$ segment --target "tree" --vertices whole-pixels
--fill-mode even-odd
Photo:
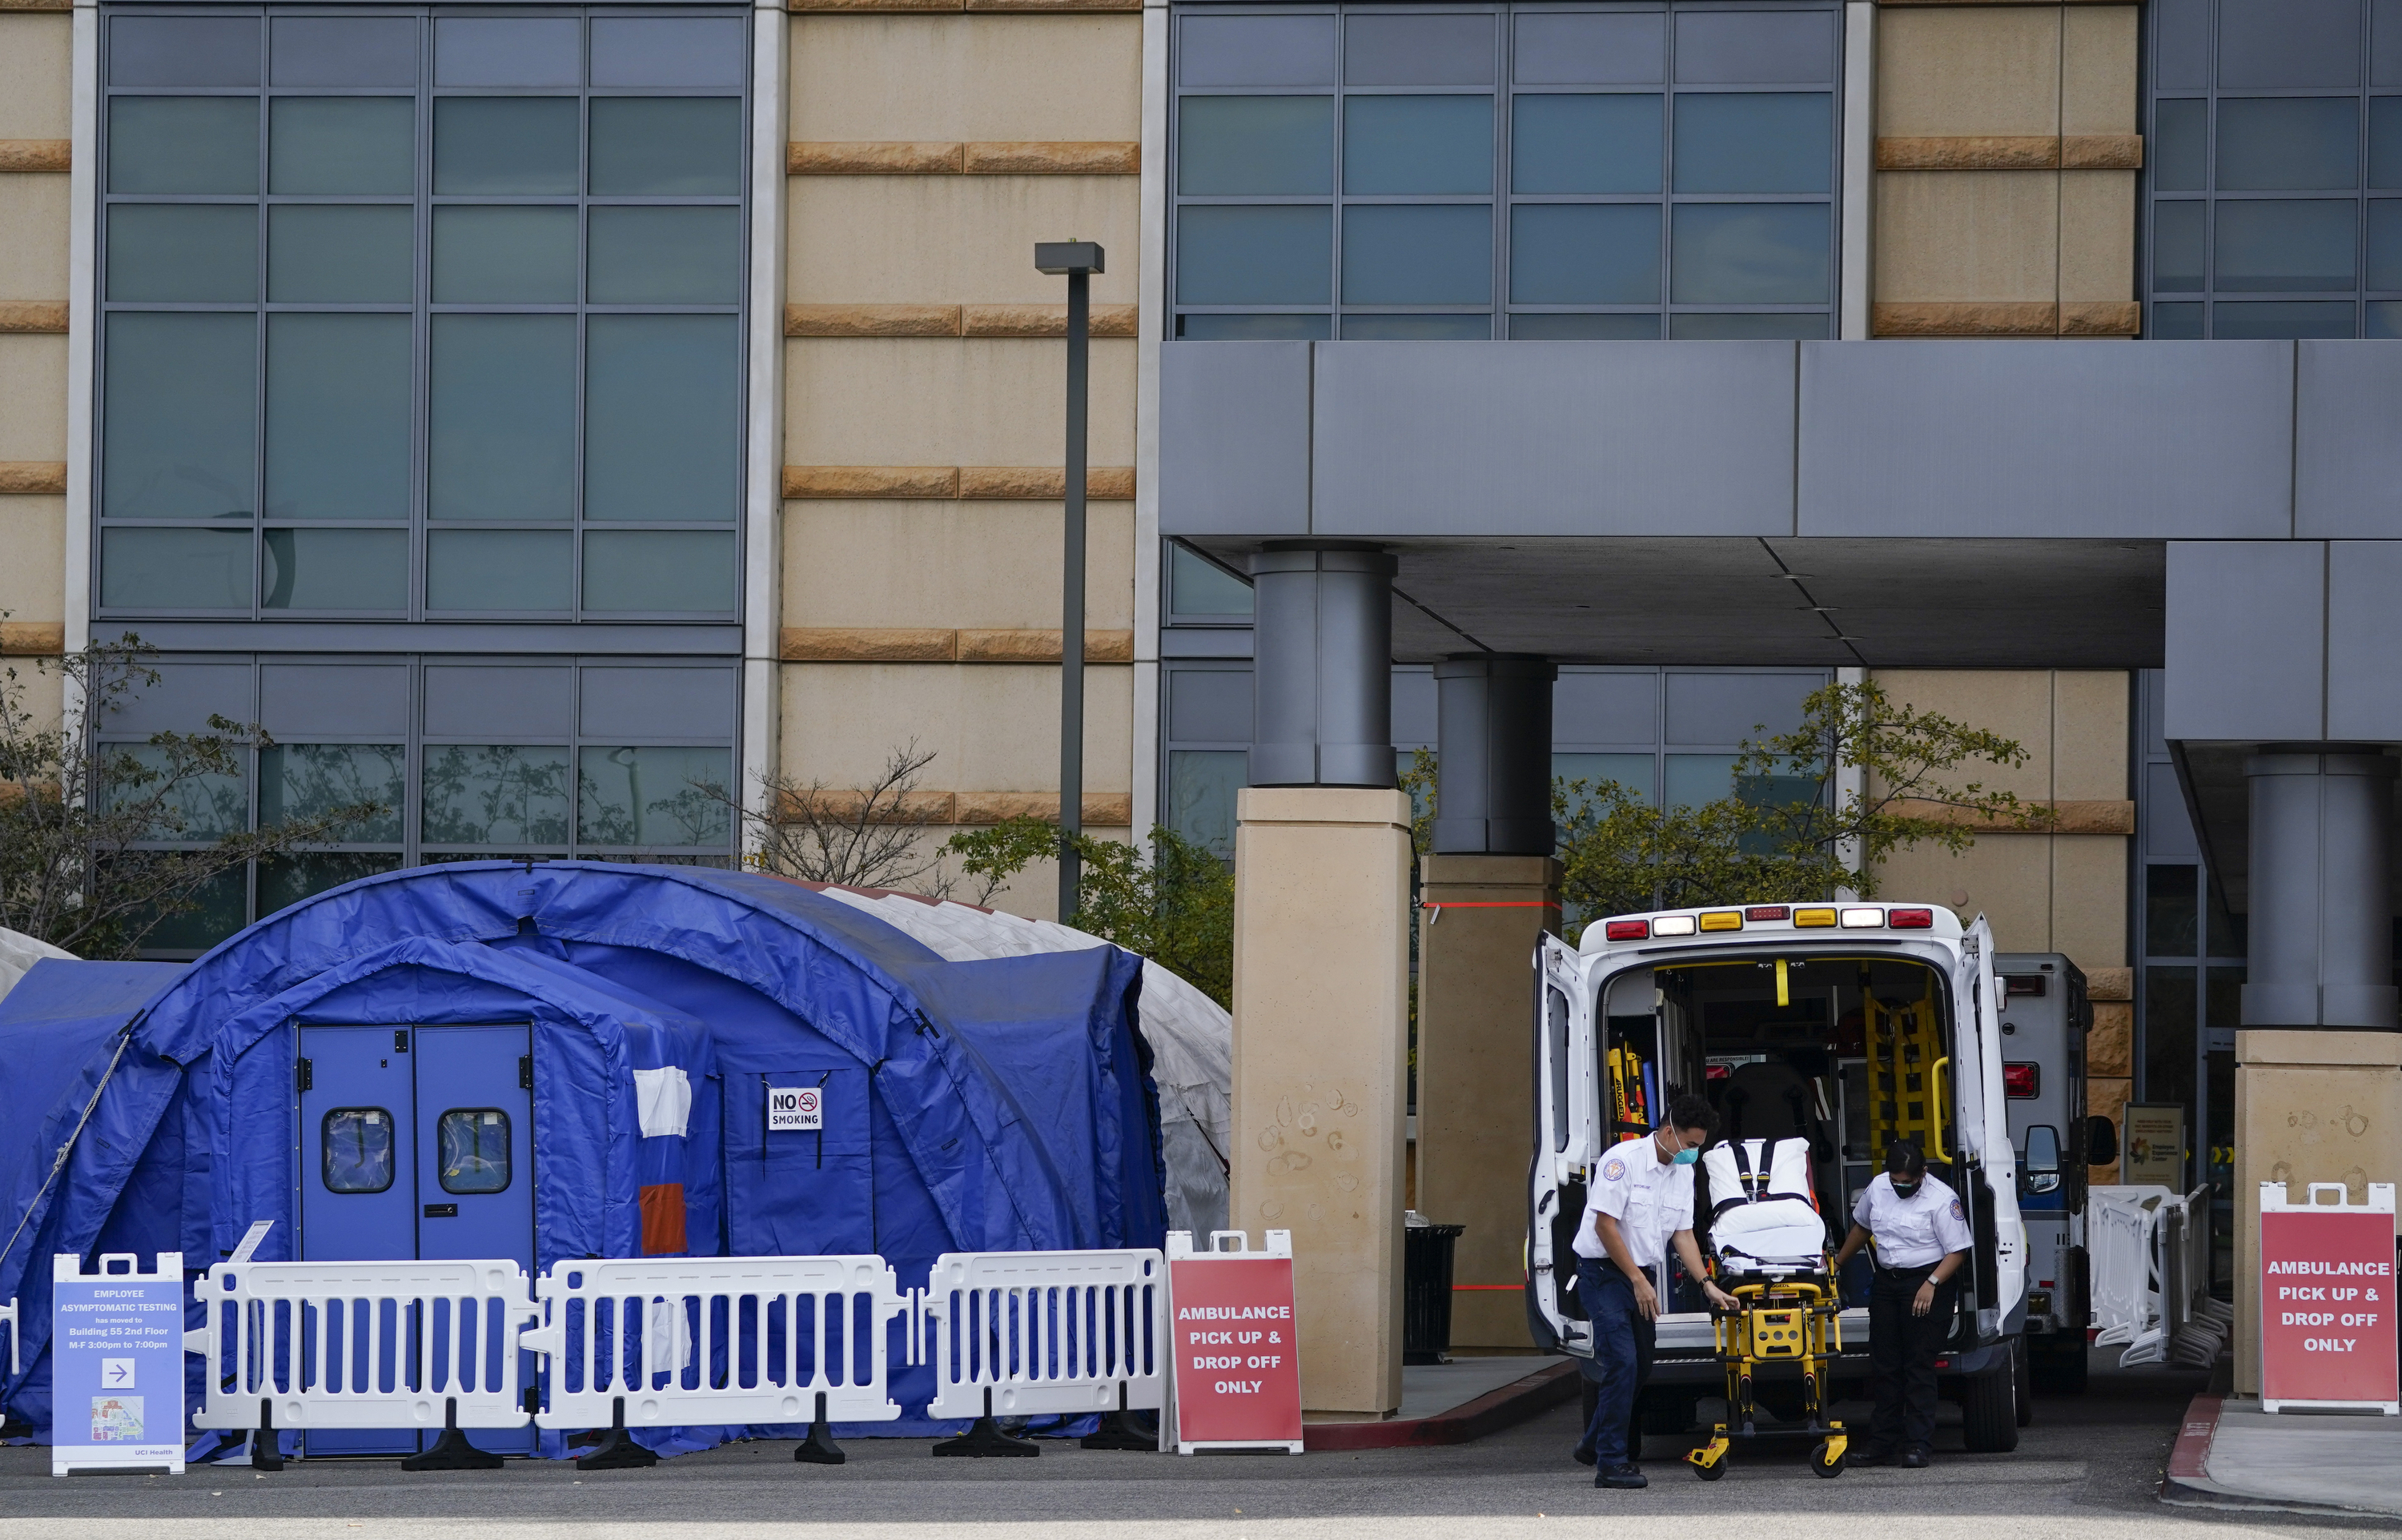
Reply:
[[[199,894],[212,880],[257,858],[287,855],[333,842],[352,825],[392,811],[372,800],[349,803],[249,831],[247,749],[274,747],[264,729],[212,714],[205,733],[159,732],[138,745],[97,744],[82,724],[107,720],[160,680],[145,660],[155,652],[129,632],[117,642],[93,644],[55,663],[38,662],[37,675],[58,674],[75,716],[48,726],[28,701],[29,681],[13,666],[0,671],[0,924],[89,958],[131,957],[161,922],[199,907]]]
[[[926,830],[947,817],[941,801],[918,795],[919,777],[937,756],[912,742],[890,750],[884,769],[871,785],[859,790],[831,789],[820,778],[803,785],[779,771],[759,777],[766,810],[744,806],[727,787],[695,782],[695,791],[740,820],[751,866],[793,879],[850,887],[917,891],[934,898],[951,897],[952,883],[939,873],[942,851],[926,847]]]
[[[1079,833],[1074,842],[1082,860],[1076,913],[1065,922],[1161,965],[1231,1008],[1234,878],[1231,868],[1208,849],[1161,825],[1151,831],[1151,859],[1146,862],[1135,846]],[[945,849],[960,857],[963,871],[986,883],[987,895],[1038,859],[1056,858],[1061,838],[1056,824],[1023,815],[990,828],[953,834]]]

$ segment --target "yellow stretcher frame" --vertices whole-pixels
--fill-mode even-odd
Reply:
[[[1726,1290],[1737,1299],[1739,1308],[1732,1313],[1712,1312],[1718,1355],[1725,1373],[1728,1420],[1714,1425],[1709,1442],[1685,1455],[1698,1479],[1716,1480],[1724,1475],[1732,1439],[1797,1434],[1821,1435],[1809,1458],[1813,1473],[1825,1479],[1843,1474],[1849,1438],[1843,1423],[1825,1419],[1829,1361],[1841,1348],[1840,1301],[1829,1272],[1825,1276],[1741,1283]],[[1758,1428],[1752,1385],[1762,1363],[1800,1363],[1804,1383],[1804,1418],[1799,1428]]]

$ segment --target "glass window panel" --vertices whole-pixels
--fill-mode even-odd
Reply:
[[[735,609],[735,548],[733,532],[594,530],[585,536],[584,549],[583,604],[587,611],[646,612],[725,612]]]
[[[2248,918],[2241,919],[2231,916],[2224,905],[2219,885],[2204,882],[2206,926],[2205,942],[2207,956],[2216,958],[2233,957],[2242,958],[2246,956],[2246,928]]]
[[[1685,204],[1675,207],[1672,218],[1672,298],[1681,303],[1826,303],[1829,293],[1829,221],[1826,204]]]
[[[247,778],[241,773],[186,773],[174,777],[174,758],[168,749],[146,744],[112,745],[104,749],[107,778],[114,788],[111,805],[120,812],[137,812],[150,820],[145,838],[162,841],[214,841],[248,829]]]
[[[258,105],[254,97],[166,97],[117,96],[109,101],[108,189],[124,194],[194,193],[229,195],[255,194],[258,189]]]
[[[1647,753],[1553,753],[1551,757],[1551,775],[1555,783],[1583,782],[1588,795],[1612,781],[1625,787],[1644,803],[1656,805],[1658,771],[1653,755]]]
[[[1674,103],[1676,190],[1687,193],[1810,193],[1829,191],[1831,177],[1831,95],[1821,93],[1727,93],[1678,94]]]
[[[2200,201],[2178,201],[2155,204],[2152,256],[2154,289],[2168,292],[2200,291],[2204,285],[2204,225],[2206,205]]]
[[[1184,13],[1180,16],[1178,76],[1187,86],[1319,86],[1334,84],[1334,19],[1328,15],[1222,17]]]
[[[1484,304],[1491,302],[1491,210],[1485,205],[1351,205],[1345,210],[1343,291],[1345,303],[1405,305]]]
[[[381,811],[349,823],[338,836],[343,843],[388,843],[401,840],[406,795],[406,754],[400,745],[311,744],[274,744],[259,749],[260,827],[277,827],[290,820],[324,817],[343,809],[375,804]]]
[[[269,298],[275,302],[407,303],[413,298],[414,210],[406,205],[279,204],[269,210]]]
[[[2218,290],[2347,290],[2354,287],[2357,204],[2352,199],[2220,200],[2215,206],[2215,287]]]
[[[1774,84],[1830,82],[1835,76],[1836,15],[1827,10],[1786,12],[1684,10],[1676,17],[1676,79],[1682,84]]]
[[[2155,27],[2158,40],[2158,78],[2160,88],[2172,89],[2203,89],[2209,87],[2209,0],[2154,0]]]
[[[243,928],[248,877],[244,866],[237,865],[208,879],[188,896],[191,907],[163,916],[144,934],[140,945],[145,953],[173,952],[202,953]],[[132,916],[131,927],[138,929],[156,911],[145,910]]]
[[[2371,199],[2368,204],[2368,247],[2367,287],[2372,290],[2402,290],[2402,199]]]
[[[251,609],[252,541],[249,531],[183,528],[125,529],[105,529],[103,536],[102,603],[106,608],[171,611]]]
[[[317,97],[287,96],[273,98],[270,113],[269,190],[283,195],[407,195],[415,191],[415,102],[407,97]]]
[[[117,312],[107,316],[103,447],[104,514],[117,517],[249,517],[255,509],[255,467],[256,322],[250,314]],[[248,605],[246,576],[241,605]]]
[[[438,194],[574,194],[579,180],[578,103],[571,98],[445,97],[435,103],[434,191]]]
[[[2377,86],[2402,85],[2402,0],[2371,0],[2370,85]]]
[[[595,98],[591,103],[591,192],[603,195],[732,196],[740,193],[743,158],[741,103],[737,98]]]
[[[745,81],[745,24],[738,18],[595,18],[590,24],[591,81],[595,87],[711,88],[739,89]]]
[[[395,1175],[394,1122],[388,1110],[373,1107],[346,1107],[328,1110],[321,1123],[321,1179],[326,1190],[338,1194],[373,1194],[390,1189]]]
[[[1349,195],[1488,193],[1492,188],[1494,117],[1491,97],[1440,95],[1395,96],[1351,96],[1345,98],[1344,189]]]
[[[1512,209],[1511,299],[1516,303],[1656,304],[1660,297],[1661,212],[1657,204],[1519,204]]]
[[[1285,313],[1252,314],[1206,313],[1179,315],[1177,323],[1179,338],[1199,340],[1325,340],[1332,337],[1332,318],[1326,314]]]
[[[2350,338],[2358,335],[2354,303],[2349,300],[2219,303],[2213,307],[2212,336],[2220,338]]]
[[[2380,340],[2402,338],[2402,301],[2371,301],[2367,304],[2362,337]]]
[[[2217,190],[2297,190],[2355,187],[2359,183],[2358,102],[2352,98],[2220,99],[2217,115]]]
[[[1253,678],[1248,664],[1238,668],[1184,667],[1170,670],[1167,681],[1168,736],[1173,740],[1230,745],[1249,744],[1254,735]]]
[[[1650,94],[1519,94],[1512,101],[1512,186],[1518,193],[1655,193],[1661,190],[1663,160],[1662,97]]]
[[[1488,85],[1494,80],[1495,27],[1489,14],[1414,15],[1352,12],[1344,19],[1345,79],[1352,86],[1394,86]]]
[[[2202,191],[2205,189],[2207,103],[2200,99],[2167,99],[2155,103],[2155,131],[2147,152],[2156,191]]]
[[[1556,13],[1521,11],[1514,18],[1514,79],[1520,84],[1642,84],[1662,81],[1665,63],[1663,18],[1657,14]]]
[[[1325,304],[1331,297],[1332,234],[1331,211],[1323,206],[1188,206],[1180,210],[1177,224],[1177,297],[1183,303],[1216,305],[1265,304]]]
[[[2380,97],[2369,100],[2369,186],[2381,188],[2402,187],[2402,97]]]
[[[2202,306],[2197,302],[2155,302],[2149,309],[2149,321],[2147,335],[2156,339],[2200,339],[2203,335]]]
[[[437,1123],[440,1185],[445,1192],[457,1195],[498,1193],[510,1186],[512,1166],[508,1115],[497,1107],[446,1110]]]
[[[588,322],[585,515],[587,519],[733,521],[739,512],[738,437],[740,420],[738,318],[729,315],[650,316],[595,316]]]
[[[251,303],[257,298],[256,264],[257,208],[250,204],[116,204],[109,207],[106,296],[112,301]]]
[[[578,842],[592,845],[665,846],[725,846],[731,824],[725,798],[733,791],[730,750],[723,748],[649,747],[586,747],[579,751]]]
[[[1439,340],[1490,339],[1494,331],[1490,314],[1437,314],[1416,313],[1377,315],[1353,313],[1342,317],[1341,335],[1346,340]]]
[[[1262,195],[1324,194],[1332,190],[1332,98],[1326,96],[1190,96],[1181,99],[1178,157],[1178,188],[1184,195]]]
[[[418,53],[419,21],[410,16],[362,17],[284,16],[274,19],[270,37],[272,84],[282,87],[367,86],[413,87],[419,80]]]
[[[269,517],[407,519],[410,511],[413,370],[412,321],[408,315],[281,313],[269,317],[267,416],[267,511]]]
[[[2189,966],[2152,968],[2145,969],[2142,1079],[2138,1093],[2145,1101],[2191,1103],[2194,1080],[2198,1005],[2198,969]]]
[[[2358,87],[2361,77],[2362,13],[2360,0],[2219,0],[2218,83],[2221,88],[2283,88]]]
[[[272,529],[265,531],[262,609],[306,611],[405,611],[407,606],[408,550],[405,529]]]
[[[569,759],[564,747],[428,745],[424,751],[421,838],[433,844],[560,846],[569,843]]]
[[[575,18],[443,18],[435,22],[435,83],[450,87],[573,87],[582,83],[580,23]]]
[[[1253,612],[1253,598],[1250,584],[1181,545],[1171,547],[1171,609],[1176,614],[1204,616],[1248,616]]]
[[[1661,336],[1660,317],[1652,313],[1577,314],[1573,313],[1517,313],[1509,318],[1509,336],[1513,339],[1540,340],[1657,340]]]
[[[319,852],[306,855],[263,859],[257,864],[257,911],[260,917],[349,883],[400,869],[403,859],[400,855],[367,852]]]
[[[536,612],[567,612],[572,602],[573,538],[565,531],[514,529],[449,529],[431,532],[427,548],[427,608],[437,611]]]
[[[1691,807],[1729,799],[1734,794],[1733,769],[1737,757],[1731,754],[1692,754],[1672,753],[1663,756],[1666,805],[1673,807]]]
[[[110,20],[109,84],[117,87],[184,86],[228,87],[255,86],[259,83],[260,23],[256,17],[195,17],[118,16]]]
[[[736,207],[596,207],[590,210],[588,297],[593,304],[733,305],[740,299],[740,210]]]
[[[1829,319],[1825,313],[1733,312],[1730,313],[1683,312],[1670,315],[1670,337],[1679,340],[1774,339],[1827,339],[1829,336]]]
[[[1236,794],[1248,782],[1248,752],[1240,750],[1173,750],[1169,753],[1167,825],[1185,839],[1223,858],[1231,858],[1234,848]]]
[[[2199,868],[2189,865],[2149,865],[2146,869],[2145,955],[2148,956],[2183,957],[2198,954]]]
[[[573,316],[445,315],[433,317],[428,483],[428,515],[436,518],[565,520],[573,514],[576,397],[576,323]]]
[[[447,205],[434,209],[432,298],[436,304],[573,304],[577,297],[578,216],[573,207]]]

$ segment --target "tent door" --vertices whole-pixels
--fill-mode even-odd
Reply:
[[[515,1026],[303,1026],[298,1029],[300,1135],[300,1257],[312,1260],[508,1258],[533,1271],[532,1123],[530,1027]],[[408,1453],[421,1447],[418,1430],[312,1430],[306,1437],[311,1454]],[[476,1445],[501,1452],[531,1452],[534,1437],[530,1429],[472,1433]],[[412,1327],[397,1320],[380,1324],[385,1336]],[[476,1377],[497,1369],[497,1356],[488,1354]]]
[[[854,1060],[840,1065],[791,1063],[771,1069],[727,1071],[725,1144],[730,1249],[737,1255],[808,1255],[872,1253],[877,1249],[874,1216],[867,1072]],[[793,1093],[815,1093],[814,1108]]]

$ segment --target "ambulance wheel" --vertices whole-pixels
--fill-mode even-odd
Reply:
[[[1970,1453],[2009,1452],[2017,1448],[2020,1431],[2016,1404],[2017,1377],[2014,1363],[2007,1360],[2002,1366],[1964,1381],[1961,1386],[1965,1446]]]
[[[1726,1461],[1721,1458],[1709,1464],[1695,1464],[1693,1467],[1696,1478],[1704,1481],[1715,1481],[1720,1479],[1726,1472]]]
[[[1847,1455],[1841,1453],[1831,1453],[1829,1442],[1822,1441],[1811,1451],[1810,1464],[1813,1473],[1822,1478],[1832,1478],[1841,1475],[1845,1467]]]

